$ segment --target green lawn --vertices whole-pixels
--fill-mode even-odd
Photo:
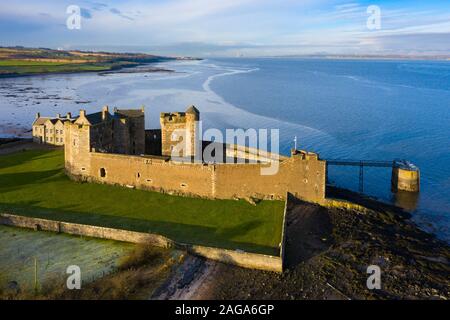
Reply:
[[[280,201],[264,201],[255,206],[244,201],[226,200],[211,200],[164,195],[159,193],[105,185],[73,182],[66,177],[63,171],[63,150],[51,151],[33,150],[0,157],[0,211],[43,218],[162,234],[174,240],[188,243],[219,247],[271,254],[278,254],[278,246],[280,242],[284,204]]]
[[[60,73],[75,72],[98,71],[104,71],[111,70],[113,63],[70,63],[42,61],[33,61],[11,60],[0,60],[0,74],[25,74],[48,73]]]
[[[50,66],[63,65],[68,63],[62,62],[42,61],[38,61],[20,60],[16,60],[13,59],[9,60],[0,60],[0,66]]]

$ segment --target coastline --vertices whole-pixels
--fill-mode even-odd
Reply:
[[[15,78],[36,76],[59,75],[73,74],[96,73],[100,75],[106,74],[123,73],[137,73],[140,71],[132,72],[122,72],[125,70],[153,64],[162,62],[164,61],[154,61],[156,62],[141,63],[131,66],[126,66],[126,65],[115,68],[113,68],[102,70],[86,70],[62,71],[49,72],[33,73],[25,73],[17,74],[19,73],[4,74],[0,74],[0,79],[7,78]],[[160,68],[155,67],[155,69],[149,68],[142,72],[148,73],[159,72],[176,72],[170,69]]]
[[[290,208],[288,216],[288,235],[287,242],[288,270],[280,275],[252,270],[245,270],[218,263],[210,275],[215,280],[201,283],[192,298],[221,299],[243,299],[298,300],[311,299],[340,300],[419,299],[446,300],[450,299],[450,294],[447,277],[450,271],[450,246],[434,235],[421,230],[402,209],[359,196],[359,200],[372,208],[364,212],[339,208],[326,208],[299,201]],[[381,290],[369,290],[366,285],[368,275],[367,270],[368,265],[377,265],[381,271]],[[347,192],[351,197],[355,197],[355,193]]]

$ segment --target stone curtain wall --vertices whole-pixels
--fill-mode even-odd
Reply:
[[[325,161],[319,160],[315,157],[302,157],[295,155],[290,158],[283,159],[279,164],[279,172],[275,175],[261,175],[261,167],[269,164],[213,164],[182,163],[170,161],[161,157],[124,155],[90,152],[88,156],[89,160],[88,170],[74,170],[74,176],[81,174],[79,178],[92,181],[158,191],[166,193],[224,199],[243,198],[253,197],[264,199],[286,199],[286,193],[289,192],[302,200],[318,203],[325,203],[325,182],[326,172]],[[106,173],[104,177],[100,174],[103,170]],[[68,167],[68,174],[73,173]]]
[[[187,252],[210,259],[247,268],[276,272],[282,272],[283,268],[282,257],[266,255],[233,250],[178,243],[161,235],[129,231],[125,230],[86,225],[22,216],[7,214],[0,214],[0,224],[5,225],[28,228],[39,230],[49,231],[100,238],[135,243],[141,243],[166,248],[174,248],[187,251]]]
[[[134,243],[148,243],[155,246],[166,248],[173,247],[174,243],[173,241],[160,235],[130,231],[126,230],[87,225],[50,220],[9,214],[0,214],[0,224],[46,231],[65,233],[75,235],[79,235],[105,239]]]
[[[159,157],[146,157],[123,155],[96,153],[91,153],[91,171],[90,178],[96,182],[121,185],[169,193],[191,195],[205,197],[213,197],[212,190],[212,185],[213,167],[189,163],[184,164],[171,162]],[[100,177],[100,171],[103,167],[107,173],[105,177]]]
[[[322,203],[325,198],[325,162],[317,159],[304,160],[298,157],[294,156],[286,160],[280,161],[277,175],[261,175],[260,168],[266,164],[224,164],[216,166],[216,177],[215,181],[216,196],[219,198],[239,198],[252,197],[268,199],[286,199],[286,193],[289,192],[297,197],[311,202]]]

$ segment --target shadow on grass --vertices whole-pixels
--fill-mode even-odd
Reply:
[[[32,185],[37,184],[43,181],[43,180],[51,178],[58,174],[62,174],[60,169],[55,170],[41,171],[32,171],[28,172],[14,173],[0,174],[0,190],[5,192],[8,191],[13,191],[21,188],[27,185]]]
[[[24,165],[24,164],[32,162],[38,159],[40,160],[45,159],[50,159],[50,158],[54,159],[57,155],[48,155],[56,150],[28,150],[26,151],[20,151],[10,154],[0,155],[0,169],[5,169],[9,167],[18,166]]]
[[[245,234],[259,227],[262,222],[255,221],[251,221],[228,228],[219,228],[195,225],[164,221],[158,221],[132,218],[128,217],[103,215],[91,212],[79,212],[65,208],[51,209],[39,207],[37,201],[31,201],[27,202],[19,202],[13,206],[0,203],[0,211],[20,215],[39,218],[97,226],[106,227],[158,234],[183,243],[216,247],[233,250],[238,249],[249,252],[273,255],[279,255],[279,249],[272,247],[245,242],[233,241],[232,239],[236,236]]]

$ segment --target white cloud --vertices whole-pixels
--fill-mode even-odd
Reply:
[[[6,2],[0,8],[0,24],[2,17],[9,20],[14,32],[14,23],[32,26],[19,37],[13,32],[0,32],[0,38],[8,38],[14,41],[12,34],[20,41],[24,39],[33,39],[42,46],[85,45],[108,45],[167,46],[179,43],[196,42],[214,45],[214,50],[207,50],[214,53],[221,52],[227,54],[239,50],[255,53],[259,50],[263,54],[277,54],[309,51],[313,52],[329,50],[333,52],[382,49],[384,39],[416,34],[443,34],[450,33],[450,12],[432,7],[418,10],[410,6],[396,6],[382,5],[382,29],[374,32],[366,28],[367,13],[366,6],[357,1],[293,0],[166,0],[146,1],[142,0],[116,1],[112,4],[85,0],[38,1],[25,0],[16,3]],[[75,32],[68,32],[64,25],[67,15],[65,11],[67,4],[77,3],[82,7],[87,9],[91,19],[82,19],[82,30]],[[433,41],[426,43],[432,49]],[[408,47],[408,43],[402,40],[403,46]]]

